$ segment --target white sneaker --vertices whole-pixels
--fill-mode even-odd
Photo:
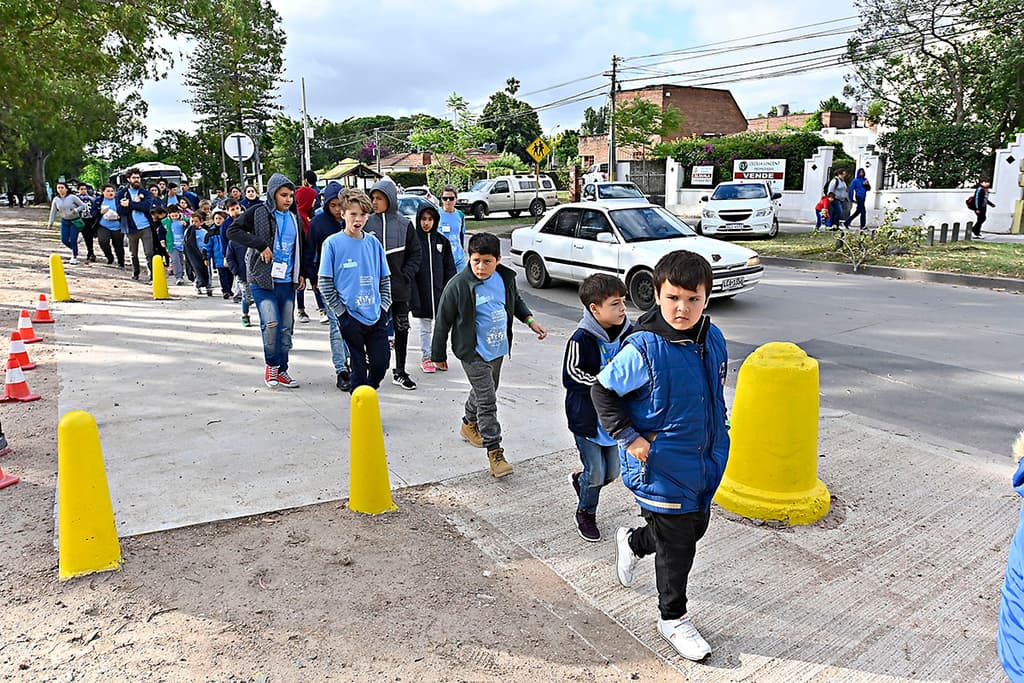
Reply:
[[[660,635],[673,646],[676,651],[684,658],[694,661],[700,661],[711,653],[710,646],[685,614],[681,619],[667,620],[659,619],[657,627]]]
[[[616,573],[618,580],[623,587],[630,587],[634,581],[634,571],[636,563],[639,558],[635,555],[629,545],[628,540],[632,530],[625,527],[619,527],[616,532]]]
[[[320,324],[324,324],[325,325],[330,323],[329,319],[327,314],[325,310],[319,310],[319,320]]]
[[[78,262],[77,258],[73,257],[68,261],[69,265],[76,265],[79,263]]]

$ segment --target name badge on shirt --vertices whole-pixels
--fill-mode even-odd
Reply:
[[[476,298],[476,305],[479,306],[487,303],[490,299],[486,296],[478,295]]]
[[[273,264],[271,274],[273,279],[281,279],[285,278],[287,272],[287,268],[288,264],[282,261],[275,261]]]
[[[357,267],[358,265],[355,261],[351,260],[347,260],[349,261],[344,262],[342,266],[343,269],[348,269]]]
[[[441,228],[441,232],[444,233],[449,233],[451,232],[451,228],[447,225],[443,225]]]

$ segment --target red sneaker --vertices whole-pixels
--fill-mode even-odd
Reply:
[[[279,371],[277,374],[277,384],[282,387],[289,388],[298,388],[300,384],[289,376],[286,371]]]
[[[280,385],[278,368],[267,365],[265,369],[265,382],[268,387],[275,387]]]

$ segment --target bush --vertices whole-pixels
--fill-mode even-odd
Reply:
[[[389,175],[394,182],[401,187],[409,187],[427,185],[427,173],[423,172],[394,172]]]
[[[840,256],[851,263],[855,273],[863,265],[872,261],[883,255],[907,255],[922,244],[923,228],[916,220],[913,226],[897,229],[896,224],[905,209],[901,207],[890,207],[885,210],[884,218],[876,230],[843,230],[839,232],[832,253]]]
[[[711,165],[715,167],[714,184],[732,179],[733,161],[740,159],[787,159],[785,190],[800,190],[803,186],[804,160],[813,156],[819,146],[831,146],[835,148],[834,165],[847,160],[852,166],[853,160],[843,152],[841,142],[826,142],[819,134],[803,131],[789,132],[747,132],[720,138],[692,138],[664,143],[655,147],[653,157],[659,159],[671,157],[684,166]]]
[[[878,143],[888,154],[888,170],[894,173],[901,181],[914,183],[921,188],[959,188],[966,182],[973,182],[992,172],[990,144],[991,132],[987,127],[979,125],[926,124],[910,128],[906,128],[879,136]]]

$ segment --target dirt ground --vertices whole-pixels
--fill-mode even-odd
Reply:
[[[399,512],[375,518],[353,514],[338,502],[121,540],[124,569],[58,584],[54,534],[58,377],[52,328],[38,326],[46,341],[27,347],[38,367],[25,375],[39,402],[0,405],[0,417],[13,452],[0,460],[3,470],[21,476],[21,483],[0,491],[0,679],[18,681],[262,681],[351,680],[550,681],[677,680],[677,674],[601,613],[585,605],[557,575],[430,486],[396,492]],[[65,254],[55,230],[45,230],[43,209],[0,209],[0,317],[13,331],[19,311],[48,290],[47,259],[50,253]],[[72,298],[94,301],[149,297],[149,288],[106,264],[97,246],[100,263],[66,267]]]

